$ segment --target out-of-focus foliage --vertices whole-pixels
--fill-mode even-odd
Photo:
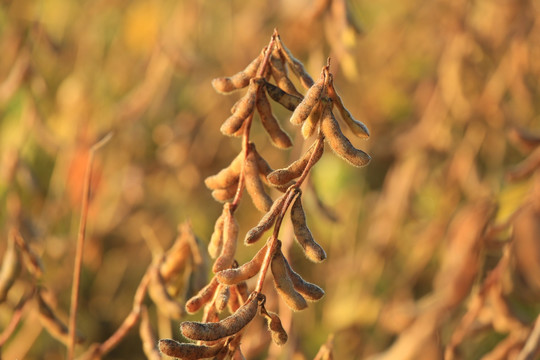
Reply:
[[[329,255],[323,264],[313,267],[291,247],[296,269],[325,288],[326,297],[300,314],[280,314],[290,340],[283,348],[272,347],[254,327],[242,345],[247,358],[313,358],[330,334],[334,334],[332,350],[337,359],[436,359],[446,352],[447,359],[515,359],[528,339],[540,309],[540,212],[538,175],[540,119],[540,4],[534,0],[288,1],[113,1],[25,0],[0,2],[0,255],[8,254],[10,230],[17,229],[44,266],[40,277],[24,266],[4,302],[0,302],[0,331],[6,330],[19,304],[35,286],[63,320],[67,319],[83,179],[90,146],[111,130],[115,136],[96,156],[83,269],[78,329],[86,340],[76,348],[80,355],[93,343],[107,340],[129,313],[137,287],[157,248],[168,248],[176,236],[178,224],[188,219],[203,243],[207,243],[221,206],[213,201],[202,180],[228,164],[241,144],[220,134],[218,129],[238,96],[218,96],[210,85],[211,78],[236,73],[258,54],[277,26],[282,38],[315,78],[330,55],[336,85],[350,111],[371,129],[371,140],[357,143],[374,158],[368,167],[355,170],[328,152],[312,171],[315,188],[324,202],[334,210],[341,221],[331,223],[306,196],[310,227]],[[2,359],[61,359],[66,348],[48,332],[38,318],[38,303],[33,301],[22,307],[17,328],[0,347]],[[286,123],[290,112],[275,108],[296,144],[291,151],[275,151],[262,130],[255,125],[253,137],[258,149],[275,168],[282,167],[301,150],[302,136]],[[139,334],[133,331],[106,358],[145,359]],[[179,337],[177,323],[170,325],[149,305],[149,314],[160,337]],[[238,211],[241,235],[257,223],[258,215],[247,201]],[[241,248],[238,261],[249,259],[253,249]]]

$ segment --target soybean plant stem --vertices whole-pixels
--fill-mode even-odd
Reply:
[[[250,149],[249,139],[251,126],[253,118],[253,113],[248,116],[248,117],[245,121],[242,142],[242,149],[244,153],[244,159],[242,163],[242,167],[235,196],[232,202],[231,207],[231,211],[234,212],[239,205],[242,195],[245,183],[245,167]],[[256,77],[262,77],[266,70],[267,65],[269,61],[270,55],[275,44],[275,41],[277,34],[275,30],[266,49],[265,55],[257,71]]]
[[[93,160],[95,152],[109,141],[112,137],[112,133],[108,133],[107,135],[91,147],[89,151],[89,156],[85,172],[80,220],[78,234],[74,267],[72,285],[71,300],[68,339],[68,348],[67,359],[72,360],[74,355],[76,331],[76,320],[77,316],[78,300],[82,262],[84,245],[86,232],[87,219],[89,204]]]
[[[293,186],[291,186],[287,191],[287,197],[283,204],[279,215],[274,226],[274,230],[267,247],[267,251],[265,255],[255,290],[253,291],[261,293],[268,269],[278,243],[278,236],[282,221],[288,208],[300,191],[299,188],[305,180],[316,161],[314,156],[318,151],[321,146],[324,146],[324,137],[320,134],[315,148],[302,174]]]

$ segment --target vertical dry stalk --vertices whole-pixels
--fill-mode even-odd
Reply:
[[[91,147],[84,178],[83,193],[81,209],[81,213],[79,227],[74,265],[71,298],[70,316],[68,330],[69,328],[69,337],[67,353],[67,359],[72,360],[74,355],[76,322],[80,281],[83,253],[86,231],[87,217],[88,213],[91,182],[93,159],[96,151],[106,144],[112,138],[112,133],[108,133],[107,135]]]

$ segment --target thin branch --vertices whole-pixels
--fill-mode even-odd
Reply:
[[[241,199],[245,184],[245,166],[250,149],[249,143],[250,133],[251,126],[253,118],[253,112],[245,121],[242,142],[242,150],[244,153],[244,157],[241,170],[237,188],[234,199],[231,204],[231,210],[234,214],[234,212],[239,205]],[[275,44],[275,41],[277,34],[275,30],[266,49],[265,55],[257,71],[256,77],[262,77],[264,74],[272,51]]]
[[[284,217],[288,208],[300,191],[299,188],[307,177],[311,169],[315,163],[315,155],[320,147],[324,145],[324,138],[321,134],[317,140],[316,147],[311,156],[302,174],[295,184],[293,185],[287,190],[288,194],[286,199],[283,204],[279,215],[276,220],[272,237],[268,240],[269,242],[263,263],[261,267],[260,273],[255,290],[257,292],[261,292],[271,260],[275,252],[276,247],[277,247],[279,231]]]
[[[112,133],[108,133],[107,135],[91,147],[89,152],[89,156],[85,172],[79,229],[77,241],[72,284],[71,301],[68,340],[67,359],[72,360],[74,356],[74,352],[76,337],[76,326],[79,291],[83,253],[85,238],[90,195],[92,168],[94,156],[95,152],[107,143],[112,138]]]
[[[28,302],[34,296],[35,289],[32,289],[32,291],[23,297],[19,302],[15,308],[12,316],[9,323],[6,326],[4,330],[0,335],[0,349],[4,345],[16,329],[22,317],[23,312]]]

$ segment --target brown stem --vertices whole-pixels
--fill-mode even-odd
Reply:
[[[287,197],[281,209],[280,215],[277,217],[276,222],[274,226],[274,231],[271,237],[268,242],[267,250],[263,261],[257,282],[256,287],[254,291],[258,293],[261,292],[269,265],[274,254],[278,243],[278,236],[281,223],[285,213],[295,197],[298,192],[298,188],[294,185],[287,190]]]
[[[136,324],[140,316],[142,307],[141,306],[146,294],[150,279],[149,273],[150,275],[151,266],[149,266],[138,287],[134,296],[134,300],[132,309],[121,325],[114,334],[110,336],[107,340],[100,345],[100,353],[105,354],[112,350],[127,334],[130,329]]]
[[[90,347],[85,354],[80,357],[86,360],[100,358],[112,350],[127,334],[136,324],[141,314],[142,308],[142,303],[145,298],[150,280],[150,272],[152,269],[152,265],[150,265],[143,276],[134,296],[133,306],[131,311],[117,330],[107,340],[100,344],[95,344]]]
[[[299,188],[307,177],[311,169],[315,163],[315,159],[314,154],[318,152],[319,147],[324,146],[324,138],[321,134],[317,140],[316,147],[311,156],[302,174],[295,184],[290,187],[287,191],[287,197],[283,204],[282,208],[274,226],[274,230],[269,242],[265,256],[255,290],[257,292],[261,292],[269,265],[277,247],[278,240],[278,236],[282,221],[288,208],[300,191]]]
[[[35,290],[34,288],[31,292],[26,295],[20,300],[18,305],[14,308],[13,314],[9,322],[2,333],[0,333],[0,349],[4,345],[16,329],[22,317],[23,312],[28,302],[33,296]]]
[[[239,205],[241,199],[245,184],[245,166],[250,149],[249,143],[250,131],[253,118],[253,112],[245,121],[242,142],[242,149],[244,153],[244,158],[236,192],[233,200],[231,206],[231,210],[233,214]],[[269,61],[270,55],[274,46],[277,33],[275,30],[266,49],[265,55],[257,71],[256,77],[262,77],[264,74]]]
[[[315,148],[303,172],[300,177],[296,182],[295,186],[300,187],[300,185],[304,182],[308,175],[311,169],[314,165],[315,164],[314,155],[318,152],[320,147],[324,146],[324,135],[320,134]]]
[[[106,136],[96,143],[90,149],[84,180],[82,203],[75,258],[72,285],[68,340],[67,359],[72,360],[74,355],[76,332],[76,324],[79,290],[83,253],[86,231],[87,219],[89,204],[90,191],[93,160],[95,152],[108,142],[112,138],[112,133],[108,133]]]
[[[249,136],[253,115],[252,113],[246,120],[243,136],[242,143],[242,150],[244,153],[244,160],[243,158],[239,179],[237,189],[233,201],[231,205],[231,211],[233,214],[240,203],[245,185],[245,166],[246,164],[250,146],[249,145]]]

